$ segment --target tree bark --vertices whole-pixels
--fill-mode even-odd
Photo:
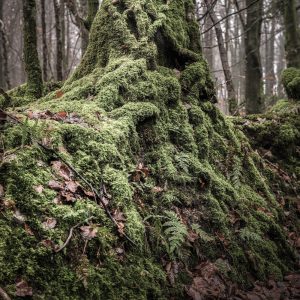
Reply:
[[[276,25],[275,18],[274,15],[271,21],[271,26],[269,34],[266,34],[266,86],[266,96],[271,99],[274,95],[274,87],[276,79],[275,76],[274,64],[275,58],[275,27]]]
[[[261,29],[262,19],[263,5],[263,1],[261,0],[257,2],[253,5],[253,0],[246,0],[247,10],[247,15],[245,27],[245,44],[246,66],[246,72],[245,76],[246,82],[245,98],[246,102],[246,113],[249,114],[261,113],[264,108],[264,104],[262,84],[262,73],[261,66],[260,47]]]
[[[3,0],[0,0],[0,87],[4,88],[4,82],[5,84],[4,77],[4,67],[3,69],[4,57],[3,53],[4,51],[3,46],[4,42],[3,31],[4,24],[3,23]]]
[[[35,0],[23,0],[23,17],[24,51],[24,56],[25,70],[27,74],[27,91],[28,95],[38,98],[42,96],[43,88],[42,73],[39,62],[37,48],[36,22],[36,9]]]
[[[295,0],[284,0],[284,12],[285,34],[285,46],[287,65],[289,67],[293,67],[300,68],[300,41],[299,24],[296,12],[296,4]]]
[[[81,45],[82,55],[84,54],[87,48],[89,41],[89,31],[90,29],[95,16],[99,8],[99,1],[97,0],[88,0],[87,5],[88,3],[87,12],[87,18],[83,19],[79,14],[76,3],[74,0],[64,0],[69,10],[72,14],[74,17],[76,25],[79,28],[81,37]]]
[[[225,47],[225,43],[220,23],[218,23],[218,19],[213,8],[211,9],[210,10],[211,1],[209,0],[205,0],[206,5],[208,10],[209,10],[209,14],[213,24],[217,24],[215,26],[215,30],[218,42],[219,51],[222,65],[225,79],[228,96],[228,102],[229,110],[230,114],[235,114],[237,109],[237,103],[235,91],[233,82],[232,78],[232,74],[229,65],[227,52]]]
[[[41,0],[41,16],[42,34],[42,42],[43,60],[43,80],[46,81],[48,80],[48,55],[47,42],[46,23],[45,3],[45,0]]]
[[[54,11],[55,19],[55,24],[56,44],[56,78],[59,82],[63,80],[63,56],[62,37],[60,11],[60,5],[59,0],[53,0]]]

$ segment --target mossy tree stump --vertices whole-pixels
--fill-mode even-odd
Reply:
[[[154,0],[118,1],[104,0],[92,26],[89,46],[80,66],[62,88],[35,102],[22,107],[21,112],[32,117],[48,110],[65,116],[57,121],[47,116],[37,122],[31,119],[26,123],[27,129],[34,130],[36,138],[43,139],[75,167],[77,171],[96,187],[104,183],[109,194],[108,206],[123,222],[125,232],[137,245],[132,245],[117,232],[101,207],[85,195],[77,194],[73,203],[54,201],[58,192],[49,186],[49,180],[64,181],[53,171],[52,164],[57,158],[50,156],[28,138],[24,126],[7,122],[2,133],[6,155],[1,164],[0,179],[4,189],[0,219],[0,285],[13,295],[17,278],[25,279],[33,289],[34,298],[77,299],[167,299],[172,295],[182,300],[185,284],[190,283],[184,265],[191,269],[202,260],[226,260],[226,275],[233,280],[246,285],[251,277],[263,279],[273,276],[281,278],[283,273],[293,268],[294,258],[281,224],[283,214],[273,195],[263,174],[260,157],[252,151],[247,139],[214,106],[215,96],[206,61],[202,57],[197,24],[194,15],[195,6],[193,0],[176,0],[170,1]],[[86,244],[78,228],[64,252],[54,254],[51,245],[59,245],[65,241],[71,227],[93,215],[98,234]],[[164,266],[169,261],[177,261],[181,273],[172,287],[168,282]],[[58,222],[53,229],[45,228],[45,220],[53,218]],[[25,222],[16,224],[16,211],[24,216]],[[197,238],[189,243],[186,234],[196,233]],[[171,218],[176,230],[165,230]]]

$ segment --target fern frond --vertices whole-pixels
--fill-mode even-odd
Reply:
[[[174,252],[178,251],[184,242],[188,232],[186,227],[181,221],[177,215],[172,211],[166,211],[165,214],[168,219],[168,221],[163,224],[164,230],[164,235],[166,236],[167,244],[167,249],[170,256],[171,256],[175,253]]]

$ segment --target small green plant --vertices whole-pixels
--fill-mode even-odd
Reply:
[[[203,230],[201,229],[199,225],[194,223],[194,224],[191,225],[191,229],[197,234],[198,234],[199,238],[200,239],[205,242],[210,242],[214,241],[214,238],[212,237]]]
[[[165,211],[165,213],[167,220],[163,225],[164,231],[164,236],[165,234],[167,245],[166,243],[168,255],[172,257],[176,252],[177,252],[184,242],[187,235],[187,229],[185,225],[184,225],[174,211]]]

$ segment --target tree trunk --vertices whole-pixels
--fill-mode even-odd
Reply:
[[[42,54],[43,60],[43,80],[46,81],[48,80],[48,56],[47,41],[46,22],[45,4],[45,0],[41,0],[41,16],[42,34],[42,48],[43,56]]]
[[[23,23],[24,45],[24,58],[25,68],[27,75],[27,91],[28,95],[38,98],[42,96],[43,88],[42,73],[39,62],[37,48],[36,23],[36,9],[35,0],[23,0]]]
[[[274,65],[275,59],[275,32],[276,20],[274,15],[271,21],[271,26],[269,34],[266,35],[267,40],[266,41],[266,92],[266,96],[271,99],[274,95],[274,87],[276,82]],[[268,25],[270,24],[269,22]]]
[[[3,47],[4,41],[3,32],[4,28],[3,17],[3,0],[0,0],[0,87],[5,88],[4,83],[5,83],[4,78],[4,67],[3,69],[4,59],[3,53],[4,51]]]
[[[58,0],[53,0],[54,11],[55,19],[55,23],[56,43],[56,78],[59,82],[63,80],[63,56],[62,37],[62,30],[60,14],[60,5],[63,5],[62,3],[60,4]]]
[[[222,31],[220,23],[218,23],[218,19],[213,8],[211,10],[210,8],[211,4],[211,0],[205,0],[206,5],[208,10],[209,10],[209,14],[212,21],[215,26],[215,30],[217,38],[219,50],[221,61],[223,68],[224,75],[226,83],[226,86],[228,94],[228,102],[229,110],[230,114],[234,114],[237,113],[237,103],[235,91],[233,82],[232,78],[232,74],[229,65],[228,59],[228,55],[226,49]]]
[[[246,107],[246,113],[249,114],[261,113],[264,108],[264,104],[262,84],[262,75],[261,64],[260,49],[261,27],[262,22],[263,2],[264,1],[260,0],[253,5],[253,0],[246,0],[247,10],[247,17],[245,27],[245,44],[246,66],[246,75],[245,73],[246,81],[246,89],[245,93]]]
[[[84,54],[87,48],[89,41],[89,31],[90,29],[95,16],[99,8],[99,1],[97,0],[88,0],[87,5],[87,18],[83,19],[79,14],[76,2],[75,0],[64,0],[68,8],[74,17],[75,18],[75,22],[80,31],[81,39],[81,45],[82,55]]]
[[[286,53],[287,67],[293,67],[300,68],[300,41],[299,24],[296,12],[296,4],[295,0],[284,0],[284,13],[285,35],[285,45]]]

